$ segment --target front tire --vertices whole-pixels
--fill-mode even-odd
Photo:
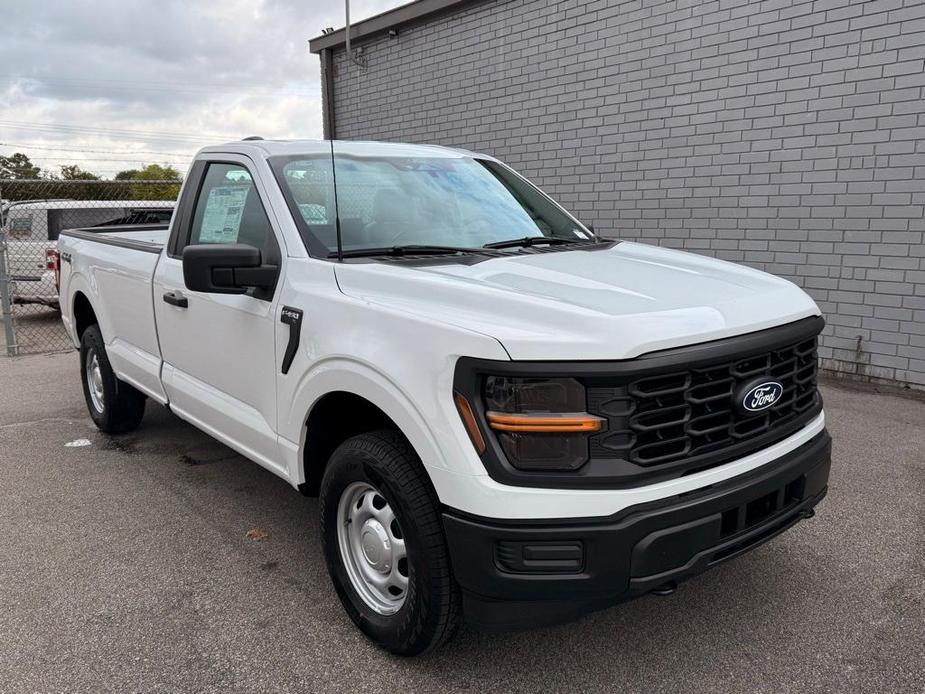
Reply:
[[[392,653],[405,656],[419,655],[448,641],[456,631],[460,609],[459,589],[453,579],[437,501],[420,461],[405,439],[396,432],[387,430],[363,434],[347,440],[334,452],[325,471],[320,492],[321,526],[328,569],[339,597],[351,619],[372,640]]]
[[[80,360],[83,390],[88,410],[93,421],[100,430],[109,434],[125,433],[137,428],[143,417],[146,397],[132,386],[118,379],[110,365],[101,333],[97,325],[90,325],[81,335]]]

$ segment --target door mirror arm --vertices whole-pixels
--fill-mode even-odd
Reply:
[[[241,290],[245,290],[249,288],[268,289],[274,285],[279,266],[263,265],[256,267],[243,267],[231,268],[231,278],[221,268],[213,272],[213,282],[218,287],[226,287]],[[225,282],[229,282],[226,286]]]

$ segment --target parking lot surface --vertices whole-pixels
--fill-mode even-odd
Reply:
[[[347,619],[329,582],[318,539],[317,502],[152,404],[140,430],[114,439],[97,433],[86,413],[80,390],[76,353],[0,361],[0,692],[271,692],[275,691],[472,692],[925,692],[925,402],[828,385],[823,391],[835,450],[830,491],[815,517],[754,551],[682,585],[671,598],[646,597],[560,627],[512,634],[484,634],[465,627],[448,647],[419,659],[397,659],[369,644]],[[261,541],[247,536],[254,528],[267,534]]]
[[[14,341],[18,355],[39,354],[67,351],[74,348],[65,332],[59,311],[44,306],[34,305],[13,305],[12,313],[15,326]],[[0,358],[7,355],[6,331],[0,323]]]

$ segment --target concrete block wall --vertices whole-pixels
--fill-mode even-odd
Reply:
[[[908,0],[634,1],[486,0],[402,29],[397,37],[378,36],[362,44],[367,67],[347,65],[342,47],[333,55],[334,119],[337,138],[439,143],[487,152],[508,162],[605,235],[681,248],[751,265],[792,279],[815,297],[828,321],[821,349],[824,367],[848,375],[925,388],[925,94],[925,2]]]

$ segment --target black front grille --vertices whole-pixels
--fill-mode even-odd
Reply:
[[[605,419],[603,429],[588,439],[588,460],[575,471],[521,471],[510,465],[500,444],[489,429],[484,431],[487,446],[482,458],[491,477],[504,484],[552,488],[630,488],[676,478],[730,462],[763,449],[796,433],[820,413],[823,404],[817,389],[817,364],[816,341],[825,324],[820,316],[811,316],[788,324],[736,336],[643,354],[631,359],[604,361],[502,361],[459,358],[453,387],[478,408],[483,408],[485,378],[501,375],[526,378],[572,378],[585,386],[588,412]],[[751,414],[740,408],[745,391],[768,380],[781,384],[782,394],[769,409]]]
[[[608,420],[606,430],[591,438],[591,458],[617,458],[648,469],[683,461],[687,472],[722,463],[724,450],[739,456],[785,437],[804,423],[822,407],[817,389],[817,362],[816,337],[735,359],[730,359],[633,379],[617,385],[588,388],[589,411]],[[734,403],[736,394],[742,386],[763,378],[779,382],[784,389],[779,401],[769,409],[755,414],[738,412]]]

